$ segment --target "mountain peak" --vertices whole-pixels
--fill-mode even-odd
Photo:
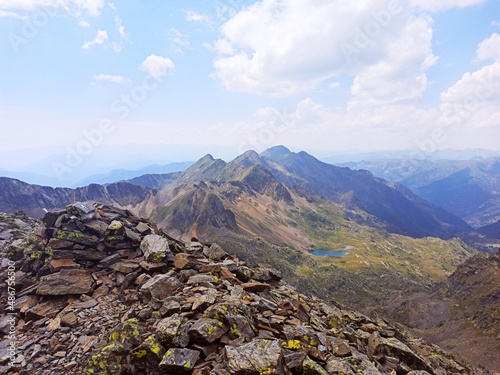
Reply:
[[[215,160],[213,156],[210,154],[206,154],[206,155],[199,159],[198,162],[214,161]]]
[[[245,168],[255,165],[259,165],[263,164],[258,153],[253,150],[248,150],[233,160],[233,163],[235,163]]]
[[[270,148],[261,153],[260,156],[269,158],[270,159],[274,161],[278,161],[292,153],[289,149],[282,145],[278,145]]]

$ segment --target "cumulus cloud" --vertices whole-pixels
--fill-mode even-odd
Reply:
[[[213,130],[239,141],[241,150],[252,149],[260,151],[277,144],[285,144],[293,148],[303,149],[304,145],[325,150],[352,148],[376,149],[381,145],[393,144],[399,147],[412,149],[418,147],[415,140],[426,139],[429,131],[428,124],[435,124],[439,117],[439,112],[435,109],[422,109],[412,105],[394,105],[345,111],[337,108],[331,108],[310,98],[306,98],[298,102],[295,108],[289,111],[272,107],[260,108],[255,114],[256,121],[216,127]]]
[[[443,126],[464,127],[474,128],[481,127],[497,127],[500,122],[500,34],[494,33],[488,38],[479,43],[477,50],[477,59],[481,61],[493,61],[488,65],[486,65],[475,71],[466,73],[453,85],[440,95],[442,116],[440,122]]]
[[[88,41],[86,42],[82,45],[82,49],[88,49],[93,46],[96,45],[101,45],[105,43],[105,42],[109,40],[108,34],[106,30],[98,30],[96,35],[95,37],[92,41]]]
[[[139,69],[147,73],[156,79],[160,79],[165,77],[169,73],[173,71],[175,66],[171,59],[153,54],[151,54],[140,64]]]
[[[20,10],[27,11],[32,11],[44,8],[53,8],[62,9],[71,13],[80,14],[82,11],[92,16],[96,16],[100,15],[101,11],[105,4],[105,0],[9,0],[0,2],[0,11]]]
[[[428,86],[428,82],[425,71],[437,61],[437,57],[433,55],[431,46],[432,38],[431,20],[427,18],[414,18],[405,25],[399,36],[388,45],[387,57],[377,63],[366,67],[355,77],[351,90],[353,97],[350,105],[382,105],[406,102],[419,99]]]
[[[485,66],[478,70],[473,72],[469,72],[463,75],[460,80],[440,95],[442,116],[441,123],[445,126],[453,126],[490,127],[497,126],[500,122],[500,61],[495,61],[493,64]]]
[[[494,33],[492,36],[485,40],[480,43],[477,49],[477,58],[480,60],[500,60],[500,34]]]
[[[92,79],[94,81],[104,81],[119,84],[124,82],[125,80],[125,78],[123,76],[119,75],[99,74],[98,75],[94,75]]]
[[[314,88],[317,84],[338,74],[343,71],[355,71],[363,66],[375,63],[386,55],[388,41],[398,34],[410,18],[409,10],[398,3],[381,0],[374,0],[361,3],[336,0],[325,2],[311,2],[307,0],[292,0],[285,2],[277,0],[263,0],[243,9],[222,25],[221,36],[213,45],[219,55],[214,59],[215,75],[222,83],[226,89],[233,91],[246,91],[277,95],[288,95]]]

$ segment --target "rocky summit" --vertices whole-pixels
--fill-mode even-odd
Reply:
[[[201,243],[195,237],[188,243],[179,241],[160,230],[150,221],[136,217],[130,211],[100,204],[77,203],[67,206],[65,211],[47,213],[41,223],[20,214],[0,216],[0,245],[2,252],[2,276],[0,332],[0,374],[194,374],[198,375],[345,374],[406,374],[410,375],[483,374],[483,370],[472,368],[437,347],[411,335],[401,326],[394,326],[380,318],[374,319],[341,306],[298,293],[293,287],[283,282],[278,272],[264,265],[250,265],[229,254],[232,249],[223,249],[215,243]],[[15,263],[15,311],[9,311],[7,281],[14,279],[6,270]],[[10,343],[15,336],[15,352]],[[15,326],[10,318],[15,315]]]

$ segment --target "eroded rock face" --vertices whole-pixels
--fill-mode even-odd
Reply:
[[[0,242],[3,254],[15,263],[17,283],[16,326],[19,343],[14,365],[10,364],[7,338],[0,342],[0,373],[19,374],[22,369],[25,374],[132,374],[258,375],[395,374],[409,375],[482,374],[480,370],[469,368],[452,357],[380,319],[373,319],[350,310],[328,305],[316,298],[303,295],[281,281],[279,272],[269,268],[253,267],[230,255],[216,244],[204,244],[198,241],[185,243],[164,237],[151,222],[136,217],[125,209],[91,204],[74,204],[65,211],[47,214],[43,225],[19,217],[18,230],[2,228]],[[0,332],[8,332],[9,320],[0,316]],[[7,292],[3,290],[1,295],[5,305]],[[0,217],[0,226],[6,217]]]

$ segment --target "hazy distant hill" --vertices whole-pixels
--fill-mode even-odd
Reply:
[[[373,160],[341,164],[356,169],[365,169],[370,171],[375,175],[385,179],[401,183],[428,201],[440,206],[460,217],[475,227],[480,227],[500,220],[500,159],[493,158],[482,160],[441,160],[435,161],[407,159],[383,160]]]
[[[105,184],[116,182],[124,180],[128,180],[148,174],[165,174],[173,172],[183,171],[194,163],[190,162],[176,162],[164,165],[152,165],[142,168],[133,170],[125,169],[116,169],[104,174],[93,175],[77,182],[75,186],[85,186],[92,183]]]
[[[492,238],[500,239],[500,220],[498,220],[498,221],[480,228],[477,231],[482,234]]]

